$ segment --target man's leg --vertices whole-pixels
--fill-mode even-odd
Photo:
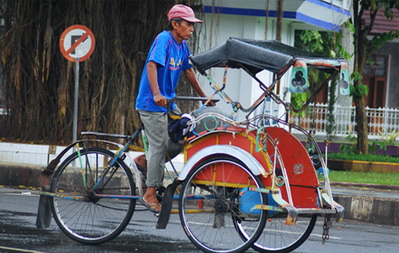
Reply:
[[[165,156],[167,148],[168,143],[167,120],[167,115],[163,113],[149,112],[143,111],[139,111],[141,119],[144,125],[144,130],[148,141],[147,166],[147,179],[146,183],[148,187],[146,192],[143,197],[143,200],[152,208],[159,211],[161,207],[156,197],[156,188],[162,185],[163,181],[163,171],[165,163]]]
[[[146,170],[147,170],[147,162],[145,154],[141,154],[143,155],[140,155],[134,158],[134,162]]]
[[[178,155],[179,154],[180,154],[184,147],[184,144],[179,144],[172,142],[168,135],[168,144],[167,155],[166,159],[172,159]],[[145,153],[134,158],[134,162],[138,165],[141,166],[147,173],[147,162]],[[172,113],[176,115],[180,115],[181,113],[180,109],[176,106]],[[168,124],[170,123],[170,119],[168,119]]]

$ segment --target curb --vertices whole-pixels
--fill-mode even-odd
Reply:
[[[344,215],[344,219],[362,221],[372,223],[382,224],[389,225],[399,225],[399,200],[379,198],[368,196],[349,195],[333,194],[334,200],[345,208]]]
[[[0,185],[13,186],[23,186],[36,187],[40,187],[40,173],[45,167],[38,166],[22,165],[0,164]]]
[[[334,200],[345,207],[344,215],[344,219],[364,221],[365,222],[389,225],[399,225],[399,186],[393,185],[386,185],[366,184],[342,182],[331,182],[331,186],[334,187],[333,192]]]

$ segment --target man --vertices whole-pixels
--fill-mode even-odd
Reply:
[[[165,163],[165,156],[168,150],[169,141],[168,132],[168,122],[167,109],[168,99],[173,99],[176,95],[176,89],[181,72],[183,72],[198,95],[204,97],[205,95],[199,85],[194,71],[189,63],[190,52],[186,43],[186,40],[190,39],[194,31],[194,24],[203,22],[195,17],[193,10],[189,7],[184,5],[179,4],[172,7],[168,14],[168,18],[169,22],[168,31],[161,32],[155,39],[148,54],[141,78],[138,96],[136,100],[136,108],[140,115],[141,120],[144,125],[145,132],[149,145],[147,160],[144,155],[136,158],[135,161],[140,167],[147,168],[147,189],[140,201],[153,212],[160,212],[161,206],[156,197],[156,191],[157,187],[162,186],[163,178],[163,171]],[[176,113],[181,113],[174,103],[171,103],[169,109]]]

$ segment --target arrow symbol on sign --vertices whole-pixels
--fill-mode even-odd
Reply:
[[[66,52],[66,54],[75,54],[75,50],[78,45],[84,42],[88,39],[89,34],[87,33],[85,33],[80,36],[78,35],[72,35],[71,38],[71,46]]]

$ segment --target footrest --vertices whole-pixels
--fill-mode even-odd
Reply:
[[[331,211],[332,209],[334,214],[335,212],[335,218],[337,222],[341,222],[343,219],[344,215],[344,211],[345,211],[344,207],[339,204],[333,200],[333,198],[328,195],[328,194],[324,192],[322,195],[323,201],[327,203],[332,208]]]
[[[344,207],[339,204],[338,203],[334,201],[334,205],[336,212],[336,217],[335,215],[336,222],[342,222],[344,215],[344,211],[345,211]]]
[[[284,209],[287,210],[288,214],[286,221],[286,225],[295,225],[296,221],[297,221],[298,213],[298,209],[294,207],[289,205],[290,206],[285,206]]]

